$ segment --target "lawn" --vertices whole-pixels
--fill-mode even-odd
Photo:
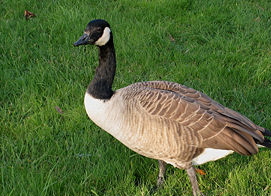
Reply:
[[[158,161],[143,157],[131,151],[90,121],[85,113],[83,102],[85,90],[93,75],[97,64],[97,49],[89,46],[76,48],[72,45],[82,34],[87,23],[94,18],[106,19],[111,25],[114,36],[117,59],[117,73],[114,84],[114,90],[135,82],[151,80],[165,80],[177,82],[202,91],[217,101],[245,115],[259,125],[271,129],[271,3],[266,0],[235,0],[222,1],[158,0],[154,1],[140,0],[136,1],[122,0],[109,1],[87,0],[70,1],[2,0],[0,9],[1,13],[0,22],[0,94],[0,195],[56,195],[139,196],[152,195],[156,196],[191,195],[191,188],[186,172],[169,166],[165,185],[159,190],[154,189],[158,172]],[[199,167],[205,171],[206,175],[198,176],[200,187],[204,194],[229,196],[238,195],[271,195],[271,150],[261,149],[257,155],[249,157],[234,154],[218,161],[205,164]],[[26,9],[36,14],[35,18],[26,21],[23,15]]]

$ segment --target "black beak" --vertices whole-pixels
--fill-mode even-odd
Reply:
[[[89,35],[87,34],[82,34],[84,35],[80,37],[78,41],[77,41],[72,45],[76,46],[89,44]]]

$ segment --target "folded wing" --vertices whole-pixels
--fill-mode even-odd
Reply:
[[[240,154],[247,155],[258,153],[258,149],[256,142],[262,143],[264,141],[264,137],[262,133],[264,129],[256,125],[251,121],[237,112],[223,106],[202,93],[198,91],[176,83],[160,81],[148,82],[137,83],[133,85],[143,86],[144,93],[140,93],[138,98],[140,107],[142,107],[150,116],[160,118],[168,119],[176,122],[181,126],[186,128],[178,130],[181,131],[188,130],[200,135],[202,138],[201,142],[197,144],[197,148],[210,148],[232,150]],[[188,137],[186,141],[193,140],[193,137]]]

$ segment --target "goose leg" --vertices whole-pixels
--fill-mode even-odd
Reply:
[[[194,196],[198,196],[202,195],[199,189],[199,188],[196,175],[195,169],[192,167],[188,168],[190,169],[186,169],[187,172],[192,186],[193,194]]]
[[[164,182],[166,169],[166,165],[167,163],[161,160],[158,160],[159,164],[159,173],[157,181],[157,187],[161,186]]]

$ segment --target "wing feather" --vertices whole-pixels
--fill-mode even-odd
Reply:
[[[204,94],[191,88],[176,83],[160,81],[154,81],[150,82],[143,82],[134,84],[132,87],[140,89],[136,97],[139,106],[150,116],[170,120],[185,128],[178,131],[188,130],[194,132],[202,137],[202,142],[197,144],[199,148],[215,148],[233,150],[241,154],[255,154],[258,150],[255,140],[263,142],[264,138],[262,132],[263,128],[256,125],[247,118],[236,112],[219,104]],[[188,139],[193,140],[193,137]]]

